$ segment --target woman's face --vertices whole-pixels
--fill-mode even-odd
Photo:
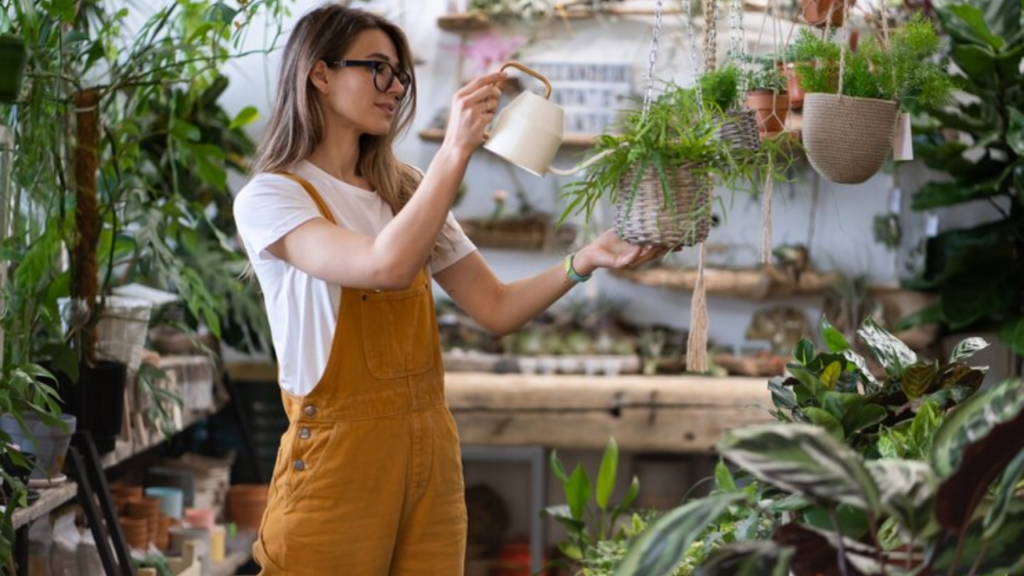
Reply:
[[[380,136],[388,134],[398,109],[399,101],[406,91],[397,77],[405,73],[404,64],[400,64],[397,51],[389,36],[381,30],[373,29],[360,32],[340,60],[371,61],[389,64],[392,68],[382,64],[345,66],[330,62],[326,73],[329,77],[326,87],[325,97],[328,108],[362,133]],[[387,85],[387,79],[393,76],[391,83]]]

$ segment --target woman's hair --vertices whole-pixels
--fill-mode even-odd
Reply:
[[[342,58],[359,33],[369,30],[379,30],[387,34],[395,46],[399,60],[397,68],[408,72],[411,80],[402,99],[398,103],[390,132],[382,136],[363,134],[360,138],[357,171],[396,214],[405,206],[422,179],[422,173],[397,159],[392,150],[393,141],[408,129],[416,110],[416,81],[412,55],[406,36],[400,28],[382,16],[336,4],[326,4],[304,15],[293,29],[284,49],[274,108],[258,149],[253,169],[253,173],[277,172],[289,169],[296,163],[309,157],[325,136],[325,107],[309,75],[318,61],[332,61]],[[451,239],[449,228],[446,224],[442,235]]]

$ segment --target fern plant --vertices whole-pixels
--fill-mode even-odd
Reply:
[[[558,223],[564,222],[571,214],[584,213],[588,221],[597,203],[606,196],[614,203],[624,197],[631,207],[643,176],[652,166],[658,176],[668,209],[684,212],[710,210],[710,206],[690,207],[675,207],[667,170],[685,164],[692,164],[695,178],[709,178],[715,173],[728,179],[728,171],[720,168],[733,164],[728,145],[716,136],[720,121],[699,105],[694,91],[670,83],[667,88],[651,105],[646,116],[639,110],[632,112],[621,126],[621,135],[602,135],[594,149],[595,154],[601,156],[586,172],[584,178],[565,187],[561,196],[568,203]],[[634,175],[623,186],[623,180],[629,173]]]
[[[942,66],[933,60],[940,47],[940,40],[931,22],[920,15],[915,15],[907,23],[891,32],[887,48],[874,37],[862,42],[858,50],[846,52],[843,76],[843,96],[899,101],[904,109],[912,109],[919,106],[928,109],[937,109],[948,101],[953,84]],[[831,38],[820,38],[807,28],[800,31],[793,47],[793,54],[802,87],[807,93],[834,93],[838,91],[840,61],[843,48]]]

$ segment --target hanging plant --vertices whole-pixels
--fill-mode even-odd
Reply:
[[[785,124],[789,110],[789,98],[786,79],[771,59],[760,59],[756,69],[746,71],[746,83],[747,87],[746,102],[747,108],[755,111],[758,129],[762,139],[774,137],[785,130]]]
[[[698,104],[693,90],[670,85],[663,94],[653,101],[646,116],[640,111],[633,112],[622,125],[620,135],[602,135],[594,150],[595,155],[604,154],[588,170],[582,180],[569,184],[561,195],[569,203],[561,218],[562,222],[572,213],[584,213],[588,221],[597,202],[606,197],[613,204],[615,228],[623,239],[634,244],[678,247],[694,245],[706,239],[711,223],[711,182],[713,173],[725,176],[727,172],[716,167],[725,164],[729,157],[729,144],[716,137],[720,124]]]
[[[822,176],[836,183],[853,184],[864,182],[880,169],[891,149],[899,110],[932,109],[942,106],[949,98],[952,83],[941,66],[932,61],[939,48],[939,39],[930,22],[921,16],[916,16],[880,42],[876,39],[867,39],[855,53],[828,39],[823,39],[806,29],[801,31],[794,45],[794,53],[802,87],[807,93],[805,100],[803,138],[811,164]]]
[[[720,118],[722,124],[718,131],[719,138],[727,140],[734,149],[758,150],[761,142],[755,110],[743,109],[740,95],[740,82],[743,72],[734,64],[728,64],[718,69],[707,72],[700,79],[704,105],[711,108],[711,113]]]

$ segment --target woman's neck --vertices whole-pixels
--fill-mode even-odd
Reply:
[[[360,150],[359,145],[360,132],[352,127],[348,126],[342,126],[329,120],[325,129],[325,136],[310,156],[308,160],[322,170],[340,180],[353,184],[358,185],[363,183],[363,178],[357,174]]]

